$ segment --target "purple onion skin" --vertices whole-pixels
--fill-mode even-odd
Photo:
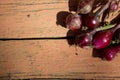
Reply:
[[[114,35],[114,32],[116,32],[116,30],[120,29],[120,20],[113,28],[101,31],[100,32],[98,28],[97,30],[97,28],[92,30],[92,31],[89,32],[84,34],[85,35],[78,35],[76,39],[78,45],[83,48],[83,47],[92,45],[95,49],[101,49],[105,48],[110,44],[112,39]]]
[[[111,4],[110,5],[110,11],[113,12],[117,11],[118,9],[118,1],[116,0],[112,0]]]
[[[78,46],[82,48],[86,46],[90,46],[91,40],[91,36],[89,35],[85,35],[78,37],[76,40],[76,41],[78,44]]]
[[[77,8],[77,13],[83,14],[87,14],[91,12],[93,5],[93,4],[95,0],[79,0],[78,9]]]
[[[98,27],[98,26],[100,23],[100,17],[104,11],[108,9],[111,1],[113,0],[108,0],[108,2],[104,5],[95,13],[90,13],[86,15],[83,22],[85,26],[86,26],[90,29],[94,29],[94,28]]]
[[[107,30],[103,31],[100,31],[98,32],[94,35],[92,43],[95,48],[97,49],[101,49],[107,47],[110,43],[114,34],[114,31],[112,30],[105,31]]]
[[[66,24],[67,28],[73,31],[74,30],[80,29],[82,24],[82,17],[80,15],[76,14],[71,14],[67,16],[66,20]]]
[[[98,17],[95,17],[95,14],[91,14],[93,13],[86,15],[84,19],[84,25],[91,29],[92,29],[96,28],[99,24],[100,22]]]
[[[89,32],[89,30],[87,33],[83,33],[83,35],[78,35],[76,38],[76,40],[79,46],[82,48],[86,46],[91,46],[92,45],[91,42],[92,44],[93,35],[100,30],[96,28],[96,29],[93,30]]]
[[[92,44],[96,49],[100,49],[105,48],[110,44],[113,37],[115,31],[120,28],[120,21],[115,25],[116,26],[108,30],[100,31],[95,34],[93,38]]]
[[[116,46],[106,48],[104,52],[105,52],[105,58],[108,62],[109,61],[113,60],[116,55],[120,50],[120,45]]]

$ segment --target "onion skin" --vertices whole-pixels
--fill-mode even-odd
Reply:
[[[76,14],[71,14],[67,16],[66,21],[66,25],[68,29],[72,30],[76,30],[81,28],[82,22],[82,17],[80,15]]]
[[[78,36],[77,35],[76,42],[77,42],[79,47],[84,48],[86,46],[90,46],[91,42],[92,38],[91,40],[92,36],[89,34],[84,34],[86,35]]]
[[[87,32],[80,35],[77,35],[76,38],[76,42],[79,46],[83,48],[83,47],[87,46],[91,46],[92,48],[92,42],[94,34],[98,32],[99,31],[113,28],[115,25],[106,25],[106,26],[93,29],[94,30],[87,31]]]
[[[108,0],[106,4],[101,7],[96,13],[90,13],[86,15],[83,22],[85,26],[86,26],[90,29],[93,29],[99,26],[100,22],[100,17],[103,13],[103,12],[109,8],[111,1],[112,0]]]
[[[108,62],[109,61],[113,60],[116,55],[120,50],[120,45],[116,45],[118,46],[114,46],[106,48],[104,52],[105,52],[105,58]]]
[[[110,11],[113,12],[117,11],[118,9],[118,1],[116,0],[112,0],[111,4],[110,5]]]
[[[116,26],[112,28],[107,30],[100,31],[95,34],[93,38],[92,44],[96,49],[100,49],[105,48],[111,43],[113,36],[116,30],[120,28],[120,21],[115,25]]]
[[[94,35],[93,42],[93,44],[94,48],[99,49],[106,48],[110,43],[114,34],[114,31],[112,30],[108,30],[110,31],[100,31]]]
[[[91,12],[93,5],[93,4],[95,0],[79,0],[78,9],[77,8],[77,13],[83,14],[87,14]]]
[[[93,29],[97,27],[98,26],[100,22],[98,17],[95,17],[95,14],[89,13],[91,14],[86,15],[84,19],[84,25],[88,27],[89,29]]]

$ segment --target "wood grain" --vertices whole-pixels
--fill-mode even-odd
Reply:
[[[67,40],[65,39],[44,39],[40,40],[31,40],[9,41],[0,41],[0,79],[5,80],[15,79],[34,78],[69,78],[90,79],[120,79],[120,63],[119,65],[120,58],[120,54],[118,54],[116,58],[112,61],[110,62],[101,60],[101,59],[97,57],[93,57],[93,50],[89,48],[85,49],[82,49],[73,45],[74,46],[69,45]],[[75,10],[71,7],[74,7],[76,3],[74,3],[78,0],[24,0],[1,0],[0,3],[0,38],[25,38],[40,37],[44,38],[49,37],[63,37],[67,35],[68,31],[68,29],[64,28],[64,22],[60,22],[60,20],[63,20],[67,14],[69,14],[68,10]]]

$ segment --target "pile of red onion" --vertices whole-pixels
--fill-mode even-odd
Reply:
[[[109,14],[118,11],[119,7],[119,0],[104,0],[104,4],[101,5],[99,9],[96,10],[98,11],[94,11],[95,5],[94,7],[95,0],[79,0],[79,4],[77,6],[77,11],[74,13],[69,14],[66,19],[66,22],[65,22],[68,29],[70,29],[72,31],[80,30],[80,31],[84,29],[87,32],[82,34],[76,35],[75,36],[75,40],[78,46],[80,46],[82,48],[89,46],[95,49],[102,50],[104,51],[104,59],[111,61],[116,55],[120,50],[120,18],[117,18],[116,22],[115,23],[107,22],[110,24],[108,24],[104,21],[109,18]],[[105,14],[103,19],[100,18],[103,17],[104,12]]]

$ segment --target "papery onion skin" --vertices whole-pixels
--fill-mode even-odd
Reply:
[[[78,9],[77,8],[77,13],[83,14],[87,14],[90,13],[93,7],[93,4],[95,0],[79,0]]]
[[[82,19],[81,15],[75,14],[71,14],[67,16],[66,21],[66,25],[68,29],[72,30],[76,30],[81,28],[82,23]]]

